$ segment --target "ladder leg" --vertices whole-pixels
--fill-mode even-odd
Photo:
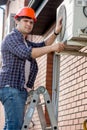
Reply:
[[[25,112],[24,122],[21,130],[28,130],[29,129],[29,125],[32,119],[32,117],[34,113],[35,108],[38,102],[38,97],[37,93],[34,93],[34,94],[32,98],[31,102],[28,108],[26,114]]]
[[[50,97],[47,90],[46,90],[44,94],[44,99],[46,103],[46,106],[48,113],[51,124],[52,128],[51,130],[58,130],[58,127],[56,118],[54,112],[53,105],[50,99]]]
[[[42,129],[43,130],[45,130],[46,126],[46,122],[45,117],[41,103],[40,98],[39,96],[39,101],[37,105],[38,117],[39,115],[40,122]]]

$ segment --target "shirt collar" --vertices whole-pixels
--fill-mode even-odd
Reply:
[[[19,30],[15,28],[13,31],[17,33],[17,35],[23,39],[24,41],[24,38],[22,34]]]

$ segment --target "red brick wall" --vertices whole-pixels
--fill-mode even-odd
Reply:
[[[68,56],[66,55],[61,57],[60,77],[60,85],[59,102],[59,114],[58,121],[59,119],[58,125],[59,123],[59,129],[62,130],[83,130],[83,124],[82,124],[85,118],[86,120],[87,116],[87,59],[86,57],[76,56]]]

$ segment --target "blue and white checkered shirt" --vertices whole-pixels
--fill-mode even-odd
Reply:
[[[34,80],[35,81],[38,70],[38,67],[35,59],[32,58],[31,55],[32,48],[42,47],[46,45],[45,44],[44,42],[38,43],[34,43],[27,40],[26,41],[28,45],[28,47],[27,48],[25,44],[24,43],[24,39],[22,34],[16,29],[15,29],[9,34],[8,34],[2,42],[1,48],[2,56],[2,68],[0,74],[0,87],[5,87],[3,86],[8,85],[12,87],[17,88],[20,90],[23,90],[24,89],[25,79],[25,61],[28,60],[29,60],[31,64],[30,68],[30,72],[27,84],[27,87],[32,88],[34,84]]]

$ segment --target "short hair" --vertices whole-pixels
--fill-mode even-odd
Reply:
[[[31,19],[32,19],[32,18],[25,16],[20,16],[16,19],[19,21],[24,18]]]

